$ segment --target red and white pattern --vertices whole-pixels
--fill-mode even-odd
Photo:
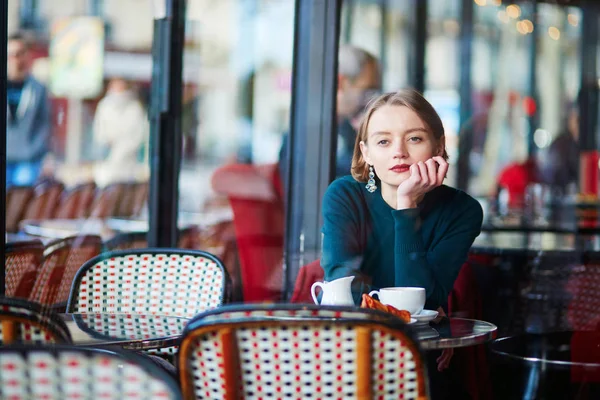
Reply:
[[[78,351],[59,351],[31,350],[27,353],[18,351],[0,351],[0,398],[13,400],[28,399],[54,399],[59,400],[82,399],[177,399],[180,395],[159,378],[151,375],[141,366],[112,355],[98,354],[88,354]]]
[[[36,343],[40,344],[47,343],[70,343],[71,341],[68,330],[60,318],[49,310],[34,310],[27,306],[28,302],[12,299],[5,299],[0,301],[15,303],[15,305],[3,304],[0,304],[0,320],[7,320],[13,322],[16,334],[14,339],[18,342],[25,343]],[[4,342],[4,335],[2,332],[2,327],[0,324],[0,333],[1,343]],[[22,306],[16,306],[16,301],[24,302]],[[27,323],[22,321],[27,319]]]
[[[373,317],[367,313],[324,310],[261,310],[257,311],[227,313],[203,318],[202,329],[214,321],[214,329],[192,339],[187,354],[182,354],[188,361],[183,373],[190,374],[194,385],[195,399],[223,398],[226,387],[224,366],[228,364],[223,355],[227,352],[217,333],[222,329],[231,329],[235,332],[237,355],[239,359],[239,391],[244,399],[304,399],[309,398],[358,399],[357,389],[358,327],[370,326],[371,366],[370,370],[373,399],[419,399],[419,382],[417,378],[417,364],[409,338],[399,331],[391,333],[376,323],[350,323],[348,319],[363,320]],[[320,321],[301,321],[310,317],[325,317]],[[248,322],[241,322],[244,317]]]
[[[149,314],[191,317],[201,312],[220,306],[223,300],[224,286],[224,272],[213,260],[196,256],[176,254],[143,254],[118,256],[100,261],[88,270],[75,290],[74,308],[71,312],[84,313],[96,312]]]

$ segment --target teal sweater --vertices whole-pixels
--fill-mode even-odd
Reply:
[[[426,194],[416,209],[395,210],[383,200],[380,189],[370,194],[365,188],[365,184],[355,181],[350,175],[336,180],[330,185],[325,194],[322,209],[324,220],[321,264],[325,272],[325,280],[330,281],[341,277],[355,275],[353,290],[355,302],[359,303],[360,295],[376,288],[399,286],[416,286],[425,288],[427,298],[425,308],[436,309],[447,304],[447,299],[462,265],[466,261],[469,249],[481,230],[483,214],[480,204],[465,192],[443,185]]]

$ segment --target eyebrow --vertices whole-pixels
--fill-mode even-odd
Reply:
[[[412,128],[407,130],[403,132],[403,136],[404,135],[412,133],[417,132],[430,133],[424,128],[419,127],[417,128]],[[386,134],[390,134],[390,132],[388,131],[375,131],[377,132],[373,132],[370,136],[373,136]]]

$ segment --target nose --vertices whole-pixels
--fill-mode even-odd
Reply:
[[[407,147],[403,140],[394,140],[393,144],[394,148],[394,158],[397,159],[403,159],[408,157],[408,152]]]

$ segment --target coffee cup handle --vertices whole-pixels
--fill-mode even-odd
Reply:
[[[378,290],[374,290],[368,293],[370,294],[367,294],[371,297],[373,297],[374,294],[376,294],[379,300],[379,298],[380,292]]]
[[[320,304],[318,301],[316,294],[316,288],[319,287],[320,287],[323,292],[324,290],[323,283],[321,282],[314,282],[311,287],[311,293],[313,300],[315,304],[320,305]]]

